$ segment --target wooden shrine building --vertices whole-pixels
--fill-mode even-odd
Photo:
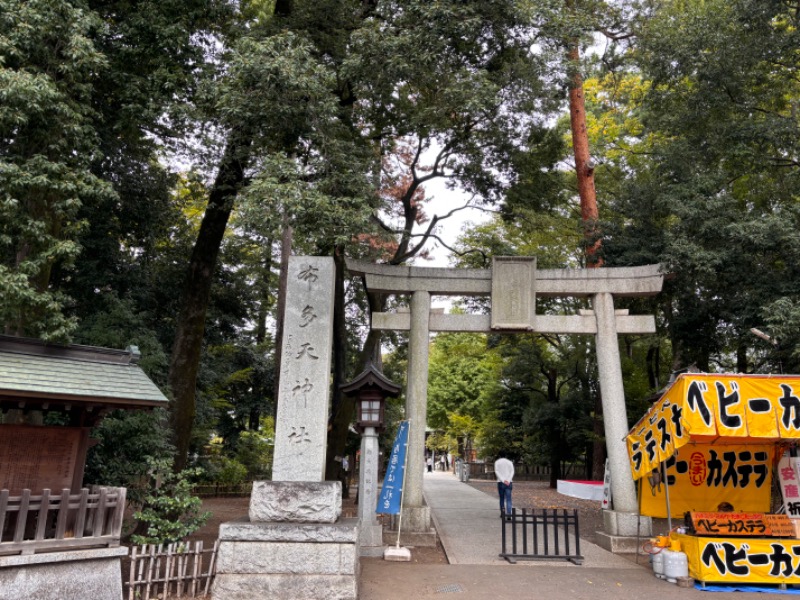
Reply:
[[[133,346],[124,351],[77,345],[58,345],[36,340],[0,335],[0,590],[12,594],[0,597],[35,597],[44,600],[78,598],[122,600],[119,559],[128,553],[120,544],[126,489],[96,486],[92,491],[82,485],[91,428],[113,409],[150,409],[167,405],[167,399],[138,365],[139,351]]]
[[[77,345],[61,346],[28,339],[0,336],[0,470],[0,489],[9,489],[13,495],[27,489],[39,494],[45,488],[61,492],[62,488],[80,489],[91,427],[95,426],[105,414],[114,409],[137,409],[166,406],[168,400],[137,364],[140,356],[136,348],[123,351]],[[56,412],[64,425],[44,426],[45,416]]]

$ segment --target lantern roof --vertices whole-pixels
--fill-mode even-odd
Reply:
[[[375,387],[382,391],[387,396],[397,396],[401,390],[401,386],[391,381],[370,361],[362,372],[351,381],[342,385],[340,388],[342,392],[349,395],[370,387]]]

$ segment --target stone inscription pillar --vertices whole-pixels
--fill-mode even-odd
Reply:
[[[627,416],[613,298],[612,293],[599,293],[593,296],[593,304],[597,325],[596,346],[607,450],[611,475],[611,487],[614,510],[624,512],[638,512],[638,507],[634,483],[632,478],[626,445],[624,439],[628,432]]]
[[[427,532],[430,528],[430,513],[428,508],[424,506],[423,487],[428,375],[430,318],[431,300],[430,293],[423,291],[416,291],[412,294],[406,402],[406,415],[410,422],[406,478],[403,495],[403,529],[415,532]]]
[[[332,258],[303,256],[289,258],[285,315],[273,468],[272,481],[302,481],[319,482],[324,481],[332,346],[334,287],[334,266]]]
[[[332,345],[332,312],[334,293],[334,267],[332,258],[302,256],[289,259],[286,303],[273,468],[273,481],[254,481],[250,500],[249,519],[221,524],[217,572],[212,590],[212,600],[251,600],[256,599],[293,600],[299,598],[331,598],[353,600],[358,599],[358,577],[360,572],[358,518],[341,519],[341,482],[323,481],[324,475]]]

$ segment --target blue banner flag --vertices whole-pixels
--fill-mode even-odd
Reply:
[[[377,504],[376,513],[387,514],[400,514],[403,481],[405,468],[409,425],[409,421],[401,421],[393,446],[382,489]]]

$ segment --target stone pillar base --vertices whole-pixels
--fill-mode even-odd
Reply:
[[[431,512],[429,506],[402,506],[402,515],[401,530],[411,532],[427,532],[432,529],[431,522]],[[392,520],[392,527],[396,530],[399,518],[395,517]]]
[[[401,531],[400,538],[400,545],[407,546],[435,547],[437,542],[437,535],[435,530],[432,526],[431,513],[429,506],[402,506],[402,521],[397,514],[391,517],[390,529],[384,532],[384,542],[388,545],[393,546],[397,544],[397,529],[399,522]]]
[[[649,538],[649,536],[638,536],[640,537],[612,535],[607,533],[598,531],[595,538],[598,545],[608,551],[617,554],[635,554],[639,551],[641,544]]]
[[[249,510],[250,521],[254,523],[267,522],[335,523],[341,515],[342,497],[342,486],[340,481],[307,482],[255,481],[252,487]]]
[[[604,532],[613,536],[644,537],[648,537],[652,536],[652,519],[648,516],[642,516],[634,512],[625,512],[605,509],[603,513]]]
[[[358,519],[341,519],[336,524],[314,523],[237,522],[223,523],[220,527],[220,543],[217,561],[217,574],[212,589],[212,600],[253,600],[267,598],[278,600],[304,598],[324,598],[334,600],[355,600],[358,596],[358,579],[360,572]]]
[[[19,600],[25,598],[34,598],[38,600],[58,600],[84,598],[90,598],[98,600],[122,600],[123,596],[120,559],[128,555],[128,549],[124,547],[66,551],[27,555],[0,556],[0,600]]]
[[[360,551],[360,556],[382,556],[385,547],[383,541],[383,527],[379,524],[362,524],[360,526],[359,541]]]
[[[597,532],[597,544],[603,548],[613,553],[638,553],[641,543],[652,536],[652,519],[648,516],[642,516],[637,513],[611,510],[603,510],[604,532]]]

